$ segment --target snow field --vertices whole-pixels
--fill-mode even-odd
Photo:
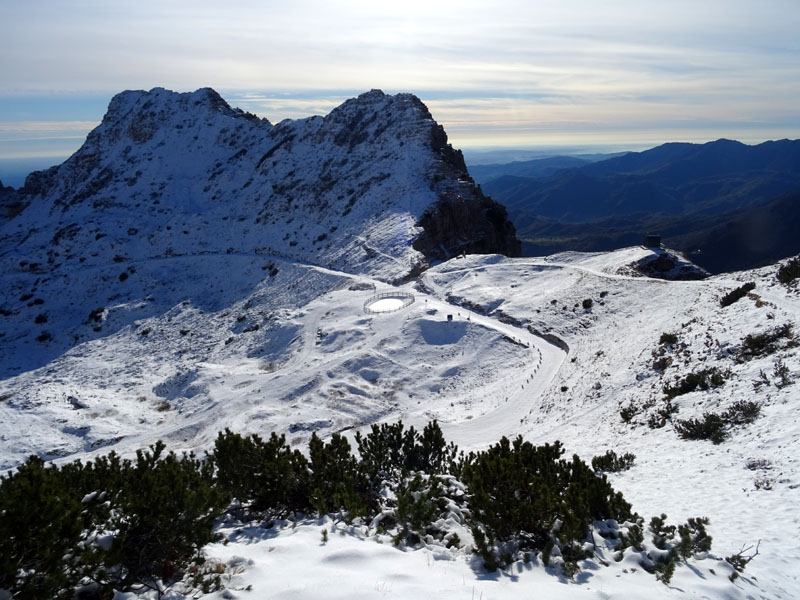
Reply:
[[[437,417],[447,438],[465,450],[485,448],[503,436],[521,435],[535,443],[558,441],[587,461],[609,448],[638,457],[632,469],[609,478],[645,520],[664,511],[673,525],[695,516],[708,516],[714,543],[710,559],[679,566],[669,588],[636,566],[641,558],[628,552],[622,562],[587,562],[573,583],[535,562],[514,564],[506,573],[486,574],[467,553],[426,546],[416,551],[398,550],[365,528],[315,521],[266,529],[255,524],[225,523],[221,530],[231,541],[206,548],[208,555],[228,565],[229,588],[210,597],[248,597],[248,585],[262,597],[304,598],[440,596],[444,599],[540,597],[633,598],[800,598],[794,567],[800,560],[795,514],[800,486],[795,386],[753,388],[761,370],[772,378],[774,355],[737,364],[734,350],[745,335],[798,319],[799,297],[772,283],[768,269],[698,282],[665,282],[619,275],[617,270],[643,255],[639,248],[609,254],[511,260],[492,256],[452,260],[427,271],[413,290],[417,301],[406,310],[365,316],[362,303],[373,294],[395,289],[373,279],[271,258],[280,271],[272,277],[262,271],[264,256],[180,258],[187,270],[227,268],[231,279],[223,289],[182,302],[181,288],[197,285],[188,281],[146,288],[153,301],[122,297],[104,314],[100,333],[83,324],[85,310],[68,307],[84,290],[77,287],[60,298],[64,310],[75,312],[73,333],[88,337],[51,361],[0,382],[0,416],[4,423],[0,462],[7,469],[32,451],[69,461],[114,449],[124,454],[163,438],[177,451],[208,449],[222,427],[245,433],[285,432],[290,443],[303,446],[314,430],[321,436],[399,419],[418,428]],[[735,429],[723,445],[680,439],[670,425],[650,430],[644,412],[627,425],[618,414],[622,406],[661,401],[664,385],[705,365],[730,370],[724,386],[675,398],[682,419],[725,408],[738,399],[756,399],[763,415],[751,425]],[[728,582],[729,566],[719,559],[760,541],[759,554],[736,583]],[[676,332],[682,343],[668,354],[675,362],[661,374],[651,366],[662,332]],[[721,310],[720,295],[750,279],[757,281],[756,294]],[[796,352],[779,352],[793,376],[800,373]],[[137,268],[143,279],[154,265],[143,261]],[[531,331],[557,336],[556,346]],[[321,528],[328,528],[329,542],[321,543]]]
[[[425,284],[441,297],[448,295],[501,311],[545,332],[557,333],[569,346],[570,353],[549,387],[537,400],[535,409],[526,417],[524,437],[537,444],[560,439],[569,453],[576,452],[586,460],[611,448],[619,454],[632,451],[638,458],[631,471],[610,475],[611,482],[646,520],[665,511],[673,524],[694,516],[709,516],[716,555],[728,555],[761,541],[758,557],[750,564],[738,589],[761,599],[799,596],[798,580],[789,566],[800,559],[798,536],[789,533],[800,487],[797,457],[800,439],[794,416],[797,394],[793,384],[779,390],[774,384],[754,390],[760,372],[771,373],[777,357],[769,356],[742,363],[735,362],[735,350],[747,334],[764,331],[786,322],[798,323],[800,297],[775,282],[773,267],[699,282],[666,282],[618,275],[620,268],[641,257],[646,250],[635,248],[606,254],[558,256],[541,259],[493,260],[475,256],[438,266],[424,275]],[[717,446],[707,441],[681,440],[671,426],[650,430],[643,417],[635,417],[636,426],[624,424],[618,410],[632,403],[643,405],[663,398],[663,386],[688,373],[712,365],[728,373],[724,386],[704,392],[698,391],[674,399],[679,411],[673,418],[701,417],[705,411],[720,412],[736,400],[754,400],[762,406],[762,416],[751,425],[734,429],[729,440]],[[675,362],[662,374],[651,366],[661,333],[676,332],[685,348],[675,352]],[[723,310],[718,303],[723,294],[749,280],[758,282],[754,294]],[[796,379],[800,366],[796,350],[778,353]],[[584,298],[595,300],[590,310],[581,307]],[[747,468],[761,460],[767,467]],[[719,598],[733,592],[719,589]]]

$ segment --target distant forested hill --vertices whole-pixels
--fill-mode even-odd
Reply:
[[[789,225],[796,222],[800,192],[800,140],[779,140],[752,146],[729,140],[719,140],[705,144],[669,143],[641,153],[630,153],[605,160],[559,169],[547,174],[545,162],[537,161],[540,175],[532,168],[522,169],[519,162],[508,165],[504,175],[497,177],[500,165],[493,165],[495,177],[483,179],[486,170],[479,167],[471,169],[473,176],[494,199],[505,205],[523,243],[523,251],[530,256],[562,250],[606,250],[639,242],[645,232],[660,232],[668,246],[691,253],[696,262],[713,272],[734,270],[759,266],[800,251],[800,236]]]

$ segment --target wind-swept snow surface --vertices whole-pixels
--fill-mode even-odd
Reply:
[[[654,598],[759,598],[759,587],[747,584],[746,590],[735,587],[725,577],[729,570],[713,561],[699,561],[695,570],[678,568],[669,589],[639,567],[637,553],[632,552],[618,564],[608,557],[608,567],[586,562],[587,568],[572,581],[560,575],[558,568],[545,568],[536,557],[528,563],[520,561],[507,570],[488,574],[477,557],[439,547],[425,547],[412,551],[393,548],[390,536],[380,535],[326,519],[293,526],[288,524],[272,532],[253,528],[222,528],[223,533],[234,543],[212,545],[208,550],[209,556],[227,567],[229,590],[215,594],[214,598],[263,598],[317,600],[438,598],[443,600],[539,598],[545,600],[572,598],[591,600]],[[328,530],[328,542],[322,542],[322,529]]]
[[[207,548],[208,555],[225,563],[230,590],[215,597],[245,597],[248,585],[263,597],[329,598],[438,596],[443,598],[588,597],[788,598],[800,596],[795,566],[800,563],[800,547],[795,514],[799,498],[797,399],[798,356],[787,338],[770,354],[741,360],[743,338],[798,320],[800,300],[796,290],[776,283],[774,268],[700,281],[675,282],[628,276],[627,266],[650,251],[634,248],[608,254],[569,254],[540,259],[508,259],[497,256],[457,258],[429,270],[416,282],[397,289],[371,278],[264,256],[230,255],[144,261],[136,267],[148,298],[107,307],[90,324],[101,328],[60,356],[1,381],[3,429],[0,462],[7,469],[31,453],[53,457],[81,458],[113,448],[125,454],[161,438],[177,450],[208,448],[220,428],[248,433],[286,432],[291,443],[304,445],[313,430],[321,436],[399,418],[418,427],[435,417],[446,435],[466,450],[483,448],[505,436],[521,435],[537,444],[559,440],[587,461],[609,449],[636,454],[635,467],[610,479],[646,520],[665,511],[674,524],[697,515],[711,518],[712,558],[691,569],[680,565],[669,588],[629,561],[587,564],[574,583],[549,573],[535,560],[489,576],[468,552],[428,546],[402,552],[367,528],[313,521],[269,529],[233,523],[222,530],[232,542]],[[733,427],[723,444],[680,439],[674,422],[723,410],[742,399],[757,401],[762,415],[752,424]],[[677,396],[669,419],[650,418],[663,406],[664,388],[698,369],[715,367],[725,374],[724,385]],[[187,295],[193,280],[177,279],[171,286],[156,282],[158,271],[169,260],[206,269],[210,280],[224,273],[225,282],[202,297]],[[362,306],[369,297],[392,290],[414,294],[415,303],[397,312],[366,315]],[[734,584],[722,558],[760,541],[759,554]],[[720,307],[721,295],[752,279],[756,290],[729,307]],[[63,310],[90,292],[76,285],[52,300],[51,310]],[[663,333],[673,333],[679,342],[666,346],[659,341]],[[787,368],[785,382],[774,376],[778,362]],[[634,411],[627,423],[620,414],[625,407]],[[329,530],[329,542],[320,542],[321,528]],[[92,327],[76,321],[75,334]]]

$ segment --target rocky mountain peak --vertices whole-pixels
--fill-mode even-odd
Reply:
[[[106,113],[103,119],[103,123],[114,125],[129,120],[135,121],[148,117],[163,116],[178,112],[216,112],[234,117],[243,117],[258,120],[254,115],[232,108],[213,88],[201,88],[191,93],[178,93],[158,87],[149,91],[139,90],[134,91],[130,90],[118,93],[111,100]]]
[[[168,133],[171,128],[179,130],[191,125],[185,121],[188,115],[193,115],[193,121],[203,117],[207,119],[216,115],[234,118],[242,118],[253,121],[261,121],[254,115],[232,107],[212,88],[202,88],[190,93],[177,93],[161,88],[154,88],[149,91],[125,91],[113,96],[101,126],[91,133],[97,136],[106,136],[115,139],[126,137],[136,143],[143,143],[152,139],[160,128],[166,128]]]
[[[426,106],[413,94],[388,95],[376,89],[345,102],[326,116],[272,123],[231,106],[209,87],[185,94],[158,88],[147,91],[126,91],[115,95],[101,124],[89,134],[83,146],[62,165],[30,175],[20,193],[30,205],[14,223],[13,239],[28,241],[14,252],[40,254],[54,239],[60,248],[48,248],[52,266],[67,261],[97,262],[110,254],[147,258],[179,253],[259,252],[355,272],[366,272],[392,280],[420,271],[432,262],[463,252],[519,253],[519,244],[503,208],[484,196],[468,175],[460,151],[452,148],[442,127],[433,120]],[[37,243],[27,233],[33,227],[44,239]],[[43,265],[42,256],[30,261]],[[66,228],[71,235],[55,235]]]

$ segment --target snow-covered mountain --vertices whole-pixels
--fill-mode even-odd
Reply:
[[[102,264],[120,254],[132,260],[170,255],[227,252],[268,253],[388,279],[400,278],[432,261],[464,252],[519,253],[519,244],[503,208],[482,195],[469,178],[460,152],[453,149],[423,103],[411,94],[386,95],[377,89],[345,102],[328,115],[274,124],[231,107],[211,88],[181,95],[160,88],[145,92],[124,92],[114,97],[101,124],[91,132],[83,146],[62,165],[30,175],[20,195],[30,203],[23,215],[4,231],[4,245],[17,243],[13,258],[25,259],[49,270]]]
[[[187,276],[199,278],[198,285],[180,291],[186,298],[210,299],[215,282],[226,281],[228,267],[209,278],[205,266],[227,264],[223,256],[280,257],[357,273],[368,273],[388,282],[423,270],[431,262],[465,252],[519,253],[519,244],[501,206],[484,197],[468,176],[460,153],[447,144],[446,135],[419,99],[407,93],[389,97],[376,89],[344,103],[327,116],[274,124],[228,106],[211,88],[183,95],[156,88],[148,92],[124,92],[114,97],[101,124],[89,135],[84,145],[62,165],[31,174],[18,192],[3,189],[5,216],[17,215],[2,226],[0,249],[3,273],[9,278],[1,308],[21,324],[47,318],[49,357],[63,351],[84,334],[74,326],[85,321],[90,311],[150,296],[162,303],[165,293],[138,293],[169,282],[172,276],[149,273],[152,265],[203,255],[204,261],[183,260]],[[43,332],[13,326],[6,330],[0,357],[4,372],[16,372],[40,354],[23,346]],[[70,305],[39,307],[40,295],[62,296],[61,289],[90,288]]]
[[[669,588],[641,569],[635,552],[621,561],[587,561],[571,583],[535,559],[490,576],[466,545],[451,549],[423,541],[416,551],[399,551],[367,527],[312,521],[281,529],[237,525],[223,531],[231,542],[206,548],[210,560],[218,561],[229,589],[208,597],[245,597],[248,585],[260,597],[543,597],[786,598],[800,596],[795,567],[800,561],[795,513],[800,485],[796,413],[799,364],[795,339],[800,306],[797,286],[778,283],[774,267],[693,281],[671,281],[640,276],[641,265],[663,257],[661,251],[635,247],[605,254],[563,254],[545,258],[510,258],[494,254],[450,258],[400,283],[414,268],[491,240],[473,220],[484,214],[500,248],[513,255],[514,244],[500,212],[477,192],[430,117],[416,98],[369,92],[322,118],[272,125],[229,108],[210,90],[181,95],[158,90],[121,94],[82,150],[59,168],[30,177],[22,194],[29,206],[2,226],[0,353],[0,469],[12,468],[32,453],[54,460],[85,458],[114,449],[126,455],[161,438],[177,451],[207,449],[220,430],[287,433],[287,441],[301,448],[315,431],[322,437],[400,418],[417,428],[436,417],[446,436],[466,450],[486,448],[504,434],[542,443],[557,440],[587,460],[610,449],[637,455],[633,469],[609,477],[645,519],[666,511],[672,523],[707,515],[715,544],[709,558],[679,566]],[[752,424],[727,424],[723,443],[680,439],[678,421],[724,413],[743,400],[757,403],[761,414]],[[371,314],[363,306],[379,292],[412,294],[415,302],[396,312]],[[759,554],[735,583],[723,558],[760,541]],[[667,392],[705,371],[720,379],[669,398]],[[756,287],[730,306],[719,304],[725,294],[751,280]],[[351,204],[345,175],[365,183]],[[342,532],[320,545],[320,527]],[[339,586],[326,585],[335,572]]]

